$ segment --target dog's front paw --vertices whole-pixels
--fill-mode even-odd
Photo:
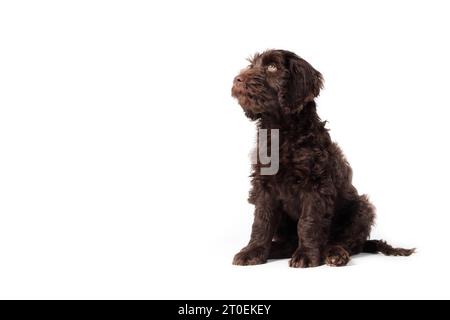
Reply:
[[[245,247],[238,253],[234,256],[233,263],[235,265],[245,266],[248,265],[253,265],[262,264],[266,262],[267,258],[267,254],[266,250],[262,247]]]
[[[303,250],[299,249],[297,249],[292,256],[292,257],[289,262],[289,266],[295,268],[301,268],[316,267],[322,264],[320,262],[320,257],[321,256],[316,253],[312,252],[307,252]]]

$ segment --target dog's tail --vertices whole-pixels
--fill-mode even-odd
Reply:
[[[409,256],[417,251],[416,250],[415,248],[410,249],[398,248],[394,248],[383,240],[367,240],[364,245],[362,252],[369,253],[381,253],[385,255],[392,256]]]

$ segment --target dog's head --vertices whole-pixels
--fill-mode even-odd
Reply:
[[[248,117],[252,119],[258,119],[262,113],[272,113],[281,114],[300,112],[304,104],[318,96],[323,82],[322,75],[307,62],[292,52],[281,50],[270,50],[260,54],[255,54],[253,58],[249,59],[250,65],[241,71],[239,75],[235,77],[232,89],[232,96],[236,98]]]

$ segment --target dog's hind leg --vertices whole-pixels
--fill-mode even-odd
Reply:
[[[352,200],[343,200],[333,222],[329,244],[332,245],[338,245],[342,247],[351,255],[357,254],[363,251],[364,246],[370,234],[371,228],[373,224],[375,216],[375,209],[365,195],[361,196],[355,195]]]
[[[336,265],[335,260],[338,265],[343,265],[341,261],[349,260],[350,255],[354,255],[362,252],[369,253],[382,253],[386,255],[408,256],[414,253],[415,249],[394,248],[382,240],[368,240],[375,216],[375,209],[366,196],[356,196],[354,200],[347,200],[339,209],[338,215],[333,225],[328,254],[324,254],[323,258],[325,262],[330,265]],[[342,258],[343,259],[336,259],[336,255]],[[348,256],[344,253],[341,249],[345,250]]]

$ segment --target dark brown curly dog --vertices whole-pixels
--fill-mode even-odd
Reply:
[[[352,171],[338,145],[332,142],[324,123],[317,114],[315,100],[322,87],[322,75],[307,62],[292,52],[280,50],[271,50],[254,56],[249,66],[234,79],[232,94],[238,101],[248,118],[257,121],[258,129],[279,129],[279,169],[275,175],[261,175],[263,165],[259,162],[253,165],[252,180],[249,202],[255,205],[255,215],[249,244],[235,255],[233,263],[237,265],[251,265],[264,263],[268,259],[287,258],[291,256],[290,267],[313,267],[325,264],[333,266],[342,266],[347,264],[351,255],[363,252],[407,256],[413,253],[414,249],[393,248],[382,240],[367,240],[375,217],[374,208],[365,195],[359,195],[352,183]]]

